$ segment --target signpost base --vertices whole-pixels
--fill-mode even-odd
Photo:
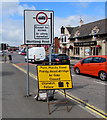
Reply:
[[[31,97],[32,95],[30,93],[29,95],[25,95],[24,97]]]
[[[65,101],[63,102],[49,102],[48,95],[48,89],[47,92],[47,98],[48,110],[49,114],[53,114],[52,113],[50,109],[50,105],[55,104],[61,104],[59,103],[64,104],[65,104],[67,109],[67,112],[69,112],[68,106],[68,102],[66,96],[66,92],[64,88]],[[54,92],[55,92],[55,91],[54,90]]]

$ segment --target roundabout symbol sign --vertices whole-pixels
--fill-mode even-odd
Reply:
[[[36,21],[40,24],[45,24],[47,22],[48,18],[47,14],[43,12],[39,12],[36,16]]]

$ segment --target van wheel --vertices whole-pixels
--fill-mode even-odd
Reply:
[[[107,73],[103,71],[102,70],[99,74],[99,78],[103,81],[107,80]]]
[[[79,74],[78,75],[80,74],[80,70],[77,66],[74,70],[75,74]]]

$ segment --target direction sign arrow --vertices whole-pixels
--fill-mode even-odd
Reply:
[[[66,82],[67,86],[68,88],[69,86],[69,82]]]

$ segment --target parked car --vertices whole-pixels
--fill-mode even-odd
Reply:
[[[10,53],[14,53],[14,51],[10,51]]]
[[[26,51],[21,51],[20,55],[26,55]]]
[[[87,74],[99,77],[101,80],[107,80],[107,55],[98,55],[96,56],[90,56],[85,58],[81,60],[77,63],[74,65],[74,71],[76,74],[80,74],[81,73]]]
[[[21,55],[21,51],[18,51],[18,54]]]
[[[52,63],[50,64],[65,64],[70,65],[70,58],[65,54],[52,54],[51,57],[51,61]],[[49,56],[48,54],[44,60],[44,63],[47,64],[49,64]]]
[[[3,51],[0,50],[0,56],[3,56]]]
[[[4,56],[6,53],[6,51],[4,51],[0,50],[0,56]]]

